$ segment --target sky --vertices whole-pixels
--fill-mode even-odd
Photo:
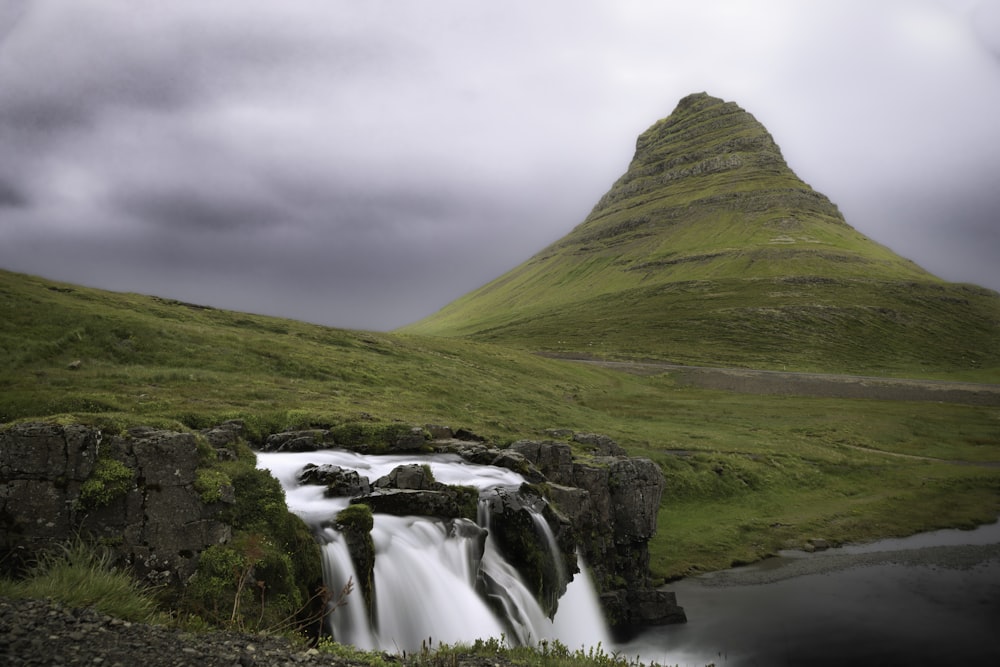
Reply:
[[[0,268],[58,280],[354,329],[390,330],[421,318],[518,265],[577,226],[630,163],[637,136],[690,93],[703,91],[741,105],[768,128],[794,172],[841,207],[849,225],[943,278],[1000,289],[1000,0],[513,0],[482,2],[471,0],[0,0]]]

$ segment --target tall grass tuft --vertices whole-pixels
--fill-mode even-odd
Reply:
[[[162,619],[151,590],[140,585],[127,570],[115,566],[110,552],[77,537],[52,550],[42,553],[23,579],[13,580],[0,580],[0,596],[22,599],[50,599],[72,608],[92,607],[107,615],[134,622],[154,622]]]

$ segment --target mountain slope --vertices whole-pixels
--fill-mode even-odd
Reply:
[[[459,336],[554,352],[666,359],[686,363],[841,371],[935,374],[1000,366],[1000,295],[975,286],[948,284],[849,227],[835,205],[798,178],[787,165],[771,135],[755,118],[738,106],[701,93],[685,97],[670,116],[654,124],[638,138],[635,155],[629,167],[579,226],[520,266],[429,317],[402,329],[412,333]]]

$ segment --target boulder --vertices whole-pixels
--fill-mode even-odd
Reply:
[[[371,492],[368,478],[360,475],[356,471],[329,464],[318,465],[309,463],[295,476],[300,484],[325,486],[324,496],[329,497],[337,497],[344,496],[351,497]]]
[[[639,590],[635,591],[619,590],[601,594],[601,603],[608,617],[619,631],[656,625],[684,623],[688,620],[684,609],[678,605],[674,592],[659,590]]]
[[[217,449],[229,447],[245,436],[246,432],[245,423],[241,420],[230,420],[221,424],[201,431],[201,433],[213,447]]]
[[[540,471],[546,480],[562,484],[572,484],[573,456],[571,447],[565,443],[559,443],[550,441],[540,442],[528,440],[521,440],[512,444],[510,448],[513,452],[517,452]]]
[[[430,436],[434,440],[449,440],[454,438],[454,432],[449,426],[433,424],[424,424],[424,429]]]
[[[590,433],[574,433],[571,438],[576,442],[591,447],[595,455],[600,456],[609,456],[622,457],[627,456],[627,452],[616,442],[608,436],[600,434]]]
[[[422,428],[416,427],[407,432],[398,436],[393,444],[393,451],[409,451],[420,450],[426,445],[427,441],[426,434]]]
[[[376,480],[372,485],[377,489],[438,490],[445,486],[435,480],[429,467],[418,464],[407,464],[396,467],[387,475]]]
[[[333,442],[329,431],[321,429],[310,429],[306,430],[291,431],[272,434],[267,437],[261,449],[268,452],[298,452],[315,451],[322,448],[332,446]]]

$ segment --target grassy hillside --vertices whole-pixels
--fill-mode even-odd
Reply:
[[[849,227],[834,204],[799,179],[788,167],[770,135],[751,115],[735,105],[701,94],[682,99],[675,112],[640,135],[632,164],[577,228],[515,269],[402,331],[410,333],[460,337],[546,351],[585,353],[605,357],[642,357],[694,364],[926,376],[969,372],[984,379],[1000,378],[1000,294],[979,287],[946,283]]]
[[[510,348],[462,340],[338,330],[286,320],[238,313],[132,294],[118,294],[0,271],[0,422],[29,419],[75,420],[116,430],[135,423],[194,429],[235,417],[244,418],[258,437],[282,429],[350,423],[442,423],[471,429],[500,442],[541,435],[545,428],[560,427],[610,434],[633,454],[651,457],[663,467],[668,483],[652,553],[654,573],[665,578],[753,559],[804,538],[859,539],[989,521],[1000,513],[1000,467],[981,467],[981,462],[1000,461],[1000,408],[939,404],[742,395],[682,387],[668,374],[643,377],[536,356]]]

